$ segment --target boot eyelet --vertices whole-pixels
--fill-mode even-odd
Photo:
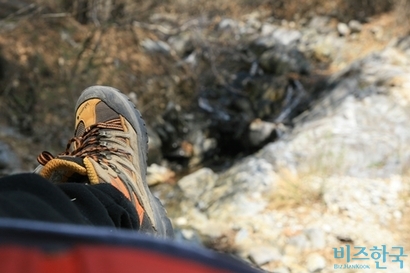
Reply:
[[[112,158],[111,154],[108,152],[100,152],[100,154],[99,152],[100,156],[104,158],[104,159],[111,160]]]
[[[108,147],[108,142],[104,141],[101,141],[99,144],[99,145],[104,147]]]
[[[108,166],[112,169],[118,174],[122,173],[121,172],[116,166],[116,165],[109,163],[108,162]]]
[[[105,131],[100,131],[99,134],[99,136],[107,137],[107,138],[111,137],[111,134],[109,132]]]

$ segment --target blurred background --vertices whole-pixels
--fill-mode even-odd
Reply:
[[[410,224],[408,214],[409,201],[410,81],[410,0],[340,1],[302,0],[221,0],[217,1],[195,0],[36,0],[0,0],[0,176],[35,169],[37,155],[44,150],[57,154],[63,151],[72,134],[74,123],[73,114],[75,103],[82,90],[92,85],[108,85],[117,88],[129,96],[141,112],[148,126],[149,138],[148,180],[152,190],[164,203],[177,231],[177,239],[233,255],[269,272],[335,272],[334,264],[346,263],[334,257],[334,249],[347,245],[369,247],[384,245],[408,247]],[[403,257],[403,268],[388,256],[383,272],[409,272],[410,261]],[[361,263],[371,266],[366,272],[381,272],[372,259]]]

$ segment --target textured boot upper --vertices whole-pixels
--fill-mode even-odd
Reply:
[[[37,160],[44,166],[39,174],[55,182],[62,182],[67,181],[75,175],[82,175],[87,177],[89,183],[93,184],[102,183],[110,183],[122,192],[135,206],[141,221],[146,217],[151,221],[153,212],[142,187],[143,183],[139,162],[140,160],[138,150],[139,145],[137,134],[129,122],[99,99],[90,99],[81,104],[76,111],[75,132],[74,136],[69,142],[65,153],[61,154],[55,158],[49,152],[43,152]]]

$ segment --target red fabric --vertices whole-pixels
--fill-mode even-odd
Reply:
[[[198,263],[150,251],[126,248],[99,246],[79,246],[63,251],[52,253],[43,252],[34,248],[15,246],[2,246],[0,249],[0,271],[10,273],[112,273],[150,272],[183,273],[218,273],[229,272]]]

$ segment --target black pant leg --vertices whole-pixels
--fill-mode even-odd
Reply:
[[[0,217],[19,218],[44,221],[65,223],[82,224],[91,224],[79,211],[64,192],[57,187],[38,175],[32,174],[20,174],[0,178]]]
[[[138,215],[130,202],[125,197],[125,196],[114,187],[108,184],[92,185],[81,184],[77,183],[53,184],[39,175],[28,173],[0,178],[0,217],[27,219],[51,222],[103,226],[109,226],[121,228],[130,228],[137,229],[139,225]]]
[[[133,205],[121,192],[111,185],[106,183],[94,185],[88,185],[77,183],[66,183],[62,184],[58,184],[58,186],[71,200],[76,206],[82,215],[92,223],[98,226],[112,226],[139,230],[139,221],[137,213]]]

